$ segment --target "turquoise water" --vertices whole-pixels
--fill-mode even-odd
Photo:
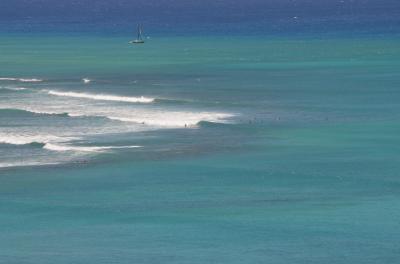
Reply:
[[[397,38],[321,39],[270,39],[258,37],[170,38],[151,38],[142,46],[129,46],[129,38],[92,36],[37,36],[3,35],[0,39],[0,213],[0,262],[9,263],[397,263],[399,258],[399,166],[400,137],[399,72],[400,46]]]

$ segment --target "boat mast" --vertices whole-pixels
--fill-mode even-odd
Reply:
[[[142,40],[142,28],[140,24],[138,24],[138,34],[137,38],[138,40]]]

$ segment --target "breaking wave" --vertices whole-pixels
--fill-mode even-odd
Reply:
[[[197,126],[201,122],[229,123],[226,121],[234,115],[230,114],[222,113],[204,112],[152,112],[150,116],[143,116],[139,115],[130,117],[118,116],[107,116],[107,118],[124,122],[129,122],[159,127],[166,128],[192,127]]]
[[[0,87],[1,91],[2,90],[18,91],[27,90],[27,88],[19,87]]]
[[[128,111],[120,112],[115,111],[108,113],[98,113],[78,111],[72,111],[68,112],[60,111],[60,112],[41,109],[34,109],[22,107],[17,109],[0,109],[4,111],[16,111],[14,112],[22,111],[27,113],[43,115],[54,115],[62,117],[71,117],[104,118],[117,121],[131,123],[159,128],[167,128],[194,127],[202,122],[221,123],[229,123],[229,119],[236,115],[229,113],[207,112],[174,111],[164,111],[148,110],[132,113]]]
[[[0,162],[0,168],[6,168],[21,167],[36,166],[51,165],[55,165],[59,163],[57,162],[52,162],[34,161],[16,161],[12,162]]]
[[[0,77],[0,81],[11,81],[28,82],[40,82],[44,81],[42,79],[32,78],[20,78],[6,77],[2,77],[1,79]]]
[[[7,114],[7,116],[11,116],[22,117],[29,116],[29,117],[37,115],[45,115],[54,116],[65,117],[69,117],[71,116],[67,113],[43,111],[35,111],[26,109],[14,108],[0,108],[0,114]]]
[[[80,139],[78,138],[69,137],[61,138],[56,136],[50,135],[15,135],[8,133],[4,134],[0,134],[0,144],[21,145],[43,146],[46,144],[50,142],[62,142]]]
[[[63,92],[51,90],[45,90],[48,94],[56,96],[70,97],[77,98],[81,98],[94,100],[115,101],[122,102],[143,103],[151,103],[156,99],[140,96],[142,97],[134,97],[122,96],[103,94],[94,94],[75,92]]]
[[[132,145],[124,146],[82,146],[72,145],[65,143],[54,143],[51,141],[59,141],[61,140],[65,142],[77,138],[61,138],[53,136],[13,136],[8,135],[4,136],[0,136],[0,143],[5,144],[22,146],[23,145],[28,145],[34,147],[38,147],[49,150],[53,151],[62,152],[72,151],[73,152],[103,152],[108,150],[119,149],[125,149],[140,148],[141,146]]]
[[[128,146],[80,146],[66,145],[62,145],[56,144],[48,143],[43,146],[44,149],[61,152],[71,151],[78,152],[103,152],[108,150],[119,149],[126,149],[139,148],[142,146],[136,146],[132,145]]]

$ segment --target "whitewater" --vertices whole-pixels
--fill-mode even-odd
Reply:
[[[9,85],[0,86],[6,93],[0,94],[0,125],[6,125],[0,132],[0,152],[2,147],[10,150],[10,156],[18,156],[19,151],[30,153],[30,157],[24,159],[24,162],[15,162],[10,158],[4,156],[6,167],[16,164],[15,166],[25,166],[55,164],[74,161],[84,157],[113,152],[124,151],[136,151],[147,148],[135,140],[136,136],[147,131],[151,132],[174,129],[199,129],[200,122],[208,122],[226,124],[232,123],[236,113],[220,111],[191,107],[189,103],[182,106],[174,106],[175,98],[168,99],[138,95],[122,95],[93,90],[89,91],[83,91],[62,89],[44,89],[36,84],[38,79],[30,79],[31,83],[28,87],[20,87]],[[0,81],[26,81],[28,78],[1,78]],[[169,105],[161,104],[162,100],[169,100]],[[118,138],[126,139],[120,142]],[[46,154],[47,151],[54,154]]]

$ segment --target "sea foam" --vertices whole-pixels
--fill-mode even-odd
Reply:
[[[71,92],[63,92],[51,90],[47,90],[46,92],[51,95],[68,97],[79,98],[89,99],[94,100],[115,101],[122,102],[143,103],[152,103],[154,100],[154,98],[142,97],[144,96],[138,97],[134,97],[122,96],[103,94],[91,94],[87,93]]]
[[[0,87],[0,89],[4,90],[17,91],[27,90],[27,88],[21,87]]]
[[[6,77],[2,77],[1,76],[0,81],[12,81],[29,82],[40,82],[44,81],[42,79],[32,78],[22,78]]]
[[[141,146],[132,145],[124,146],[78,146],[65,143],[72,140],[76,140],[79,138],[67,137],[60,137],[49,135],[8,135],[10,134],[2,135],[0,133],[0,143],[12,145],[26,145],[39,146],[45,149],[53,151],[62,152],[70,151],[77,152],[103,152],[108,150],[119,149],[123,149],[140,148]],[[62,142],[64,143],[57,143]]]
[[[6,168],[19,167],[36,166],[51,165],[55,165],[58,163],[56,162],[51,162],[33,161],[15,161],[13,162],[1,162],[0,164],[0,168]]]
[[[49,150],[61,152],[71,151],[78,152],[103,152],[108,150],[117,149],[123,149],[140,148],[141,146],[90,146],[83,146],[63,145],[58,144],[46,143],[43,148]]]
[[[16,135],[9,133],[5,133],[7,134],[0,134],[0,143],[14,145],[27,145],[36,143],[45,145],[49,142],[54,141],[63,141],[76,140],[79,138],[73,137],[69,137],[61,138],[56,136],[50,135],[29,135],[25,134],[21,135]]]
[[[168,111],[162,112],[155,111],[153,112],[149,112],[138,115],[132,116],[127,115],[125,116],[107,116],[107,118],[124,122],[129,122],[136,123],[144,125],[153,126],[164,128],[169,128],[192,127],[197,126],[200,122],[204,122],[227,123],[229,118],[231,118],[235,115],[226,113],[204,112],[177,112],[179,111],[173,112]]]
[[[162,128],[179,128],[188,127],[186,128],[196,127],[201,122],[230,123],[230,119],[236,116],[235,114],[218,112],[202,112],[178,111],[142,110],[131,111],[130,109],[108,109],[108,111],[98,111],[86,109],[54,109],[52,108],[48,109],[38,106],[40,107],[22,107],[20,106],[12,109],[25,111],[30,113],[44,115],[57,115],[61,117],[80,118],[104,118],[111,120],[127,123],[135,123],[143,126],[143,130],[145,127]]]
[[[32,79],[19,79],[19,81],[24,82],[41,82],[44,80],[40,79],[34,79],[36,78]]]

